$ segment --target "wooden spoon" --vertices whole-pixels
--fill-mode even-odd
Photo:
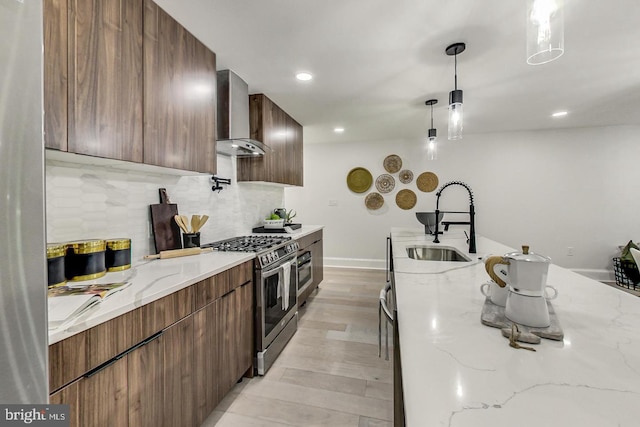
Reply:
[[[192,233],[196,233],[199,231],[199,227],[198,227],[200,220],[200,215],[192,215],[191,218],[191,227]]]
[[[186,233],[190,233],[189,228],[189,221],[187,216],[185,215],[180,215],[181,221],[183,222],[184,228],[186,231]]]
[[[179,215],[175,215],[174,218],[175,221],[183,232],[186,233],[188,233],[188,227],[183,220],[183,216]]]
[[[200,219],[200,221],[198,225],[198,230],[202,229],[202,228],[207,221],[209,217],[208,215],[203,215]]]

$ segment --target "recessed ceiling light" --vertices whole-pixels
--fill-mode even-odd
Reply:
[[[342,127],[336,127],[335,129],[334,127],[334,132],[337,133],[343,133],[345,129]]]
[[[296,73],[296,78],[301,81],[308,81],[313,79],[313,75],[307,72],[301,72],[297,74]]]
[[[566,111],[560,111],[558,112],[554,113],[553,112],[552,117],[560,117],[565,116],[569,113]]]

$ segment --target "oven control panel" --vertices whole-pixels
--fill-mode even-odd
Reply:
[[[286,257],[292,257],[291,254],[295,254],[299,247],[298,243],[295,241],[291,241],[279,247],[260,254],[258,255],[258,259],[260,264],[263,268],[280,260]]]

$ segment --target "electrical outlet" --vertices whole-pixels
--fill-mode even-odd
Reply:
[[[567,247],[567,256],[574,256],[574,247]]]
[[[329,200],[328,203],[329,206],[336,206],[338,205],[338,201],[336,200]]]

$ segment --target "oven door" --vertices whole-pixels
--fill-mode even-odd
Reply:
[[[302,294],[307,287],[312,283],[313,279],[313,273],[312,256],[310,251],[306,251],[299,256],[297,264],[298,284],[298,297]]]
[[[274,267],[261,272],[256,296],[257,310],[257,341],[258,351],[264,351],[297,312],[297,261],[294,257],[288,260],[284,260]],[[284,280],[288,276],[288,283]]]

